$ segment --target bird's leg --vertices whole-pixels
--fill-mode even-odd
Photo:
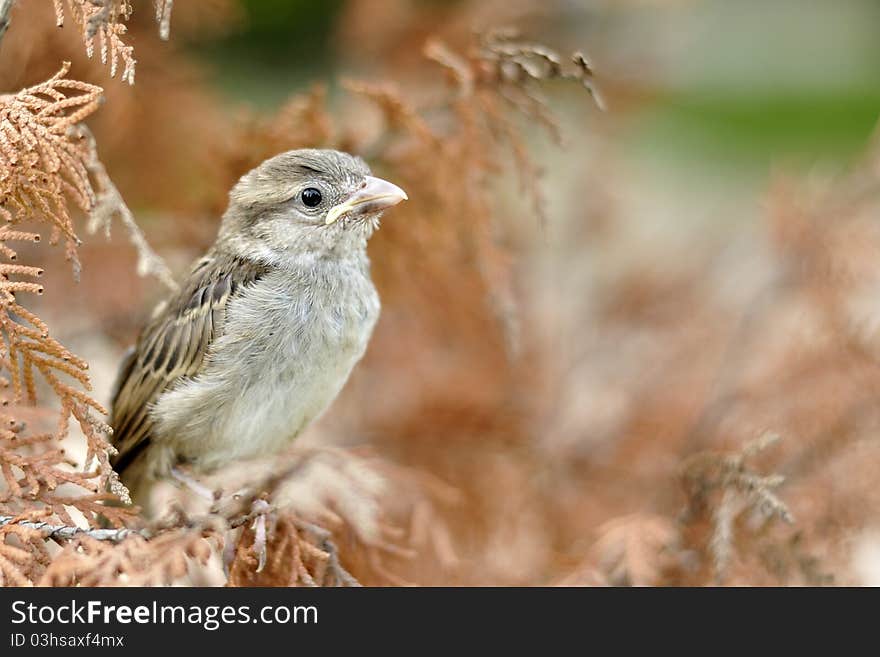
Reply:
[[[252,509],[252,513],[256,515],[252,528],[254,535],[253,550],[258,558],[258,566],[256,572],[262,572],[266,564],[267,550],[267,536],[266,515],[270,510],[270,505],[263,499],[258,499],[253,502]]]
[[[211,502],[215,500],[213,491],[179,469],[173,466],[171,473],[172,478],[191,492],[198,496]]]
[[[253,541],[251,548],[258,561],[256,573],[262,572],[265,567],[267,559],[267,545],[268,537],[267,516],[273,509],[265,499],[259,498],[252,502],[250,513],[242,519],[242,523],[237,525],[233,524],[233,531],[239,531],[248,520],[253,519],[253,523],[250,528],[253,533]],[[230,568],[235,558],[241,536],[239,532],[234,539],[230,538],[226,542],[222,556],[224,573],[228,579],[230,575]]]

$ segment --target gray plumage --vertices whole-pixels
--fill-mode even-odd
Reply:
[[[402,189],[372,176],[363,161],[336,151],[302,150],[277,155],[242,177],[230,194],[230,202],[214,246],[195,265],[179,292],[158,307],[123,363],[113,396],[111,421],[117,453],[113,462],[136,502],[146,505],[152,482],[168,476],[175,465],[183,462],[196,471],[208,471],[233,461],[281,450],[333,401],[364,352],[380,311],[379,297],[371,280],[366,245],[384,209],[406,198]],[[321,200],[313,208],[316,189]]]

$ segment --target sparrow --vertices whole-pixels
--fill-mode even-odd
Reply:
[[[110,421],[116,453],[110,460],[135,502],[149,514],[149,492],[155,482],[181,473],[180,465],[195,473],[209,472],[237,460],[270,455],[283,449],[330,405],[363,355],[380,312],[380,301],[372,280],[366,246],[384,210],[408,198],[402,188],[374,176],[362,159],[335,150],[292,150],[268,159],[245,175],[234,185],[213,246],[195,263],[179,290],[160,304],[123,360],[112,396]]]

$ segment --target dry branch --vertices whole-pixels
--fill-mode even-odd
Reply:
[[[110,178],[103,164],[98,157],[93,136],[86,126],[80,125],[78,129],[91,145],[91,156],[87,164],[89,172],[96,182],[99,189],[95,204],[90,213],[87,228],[90,234],[102,229],[109,239],[113,216],[118,217],[125,229],[130,240],[138,254],[137,272],[140,276],[153,275],[171,291],[177,290],[178,286],[172,273],[165,262],[150,246],[144,234],[117,188]]]
[[[687,506],[682,517],[685,522],[689,523],[709,512],[711,520],[711,534],[708,546],[716,576],[719,580],[723,578],[733,555],[735,538],[734,525],[736,518],[746,511],[755,511],[767,519],[777,518],[789,524],[793,523],[794,519],[786,504],[774,492],[785,480],[781,475],[760,475],[747,467],[746,461],[780,440],[776,434],[766,434],[756,440],[749,442],[737,453],[702,452],[689,457],[682,465],[681,473],[682,482],[687,498]]]
[[[0,216],[7,222],[0,230],[0,364],[7,375],[0,380],[8,392],[1,402],[7,407],[0,418],[0,513],[18,520],[0,525],[3,544],[26,531],[28,538],[23,547],[33,560],[19,563],[18,571],[8,559],[1,575],[10,581],[35,580],[46,566],[45,531],[55,539],[70,534],[77,525],[69,514],[75,508],[95,530],[101,517],[118,527],[131,516],[131,509],[105,507],[108,487],[115,492],[120,487],[107,459],[112,449],[105,437],[111,430],[96,414],[106,415],[105,409],[90,395],[91,385],[87,363],[53,338],[47,324],[20,302],[23,293],[42,293],[42,286],[32,280],[41,277],[42,269],[19,263],[11,242],[41,242],[40,234],[18,228],[22,223],[50,228],[50,245],[63,240],[66,254],[78,275],[78,238],[72,215],[74,207],[87,214],[94,209],[98,199],[88,166],[95,159],[94,144],[81,133],[79,123],[99,107],[102,91],[99,87],[65,78],[70,64],[65,64],[60,71],[46,82],[0,98]],[[55,433],[28,434],[15,418],[13,406],[37,403],[39,378],[61,403]],[[86,457],[79,469],[57,444],[68,434],[71,417],[75,419],[87,441]],[[59,489],[64,485],[79,488],[79,496],[61,495]]]
[[[69,540],[85,536],[97,540],[104,540],[114,542],[119,542],[134,534],[140,535],[146,538],[150,535],[149,531],[126,528],[107,529],[99,528],[83,528],[75,526],[53,524],[44,521],[24,520],[15,516],[0,516],[0,527],[11,524],[36,531],[43,539],[64,540]]]
[[[65,15],[69,14],[80,29],[87,56],[91,58],[97,48],[100,53],[101,62],[110,66],[110,76],[114,77],[121,62],[122,68],[121,80],[134,85],[136,61],[133,47],[124,42],[128,29],[125,23],[131,18],[133,9],[130,0],[66,0],[67,9],[65,13],[65,0],[53,0],[57,26],[62,27],[65,21]],[[160,38],[168,41],[170,34],[170,25],[173,0],[155,0],[155,16],[159,29]]]
[[[10,13],[15,0],[0,0],[0,43],[8,28],[10,23]]]

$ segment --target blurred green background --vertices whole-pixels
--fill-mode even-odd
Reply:
[[[691,169],[696,162],[710,173],[761,179],[774,164],[798,167],[844,164],[861,151],[880,113],[880,3],[876,0],[764,0],[590,1],[549,3],[534,15],[523,9],[517,22],[529,35],[544,38],[550,29],[567,45],[584,48],[592,57],[600,73],[611,83],[611,121],[625,118],[623,139],[633,155]],[[357,61],[358,45],[337,34],[347,6],[344,0],[243,0],[242,27],[212,42],[192,46],[212,67],[215,86],[230,95],[263,108],[274,107],[293,91],[349,71],[339,63],[342,50],[363,69],[370,61]],[[374,3],[371,18],[380,28],[386,20],[391,34],[402,4],[411,6],[414,14],[424,14],[426,9],[451,12],[457,1],[411,0],[407,2]],[[616,100],[615,90],[628,100],[624,109]],[[538,36],[529,26],[540,25]]]
[[[312,80],[320,78],[332,72],[331,37],[345,0],[241,0],[243,19],[239,28],[208,44],[199,43],[195,53],[205,58],[214,68],[214,79],[219,88],[232,96],[247,100],[259,106],[270,107],[284,100],[291,90],[299,89]]]
[[[666,26],[659,19],[655,26],[664,35],[656,38],[668,45],[663,80],[664,92],[656,104],[644,110],[637,135],[645,148],[687,158],[697,157],[710,164],[747,168],[759,174],[780,160],[789,165],[811,165],[817,161],[844,162],[860,152],[875,126],[880,110],[880,4],[874,0],[769,0],[715,1],[686,3]]]

